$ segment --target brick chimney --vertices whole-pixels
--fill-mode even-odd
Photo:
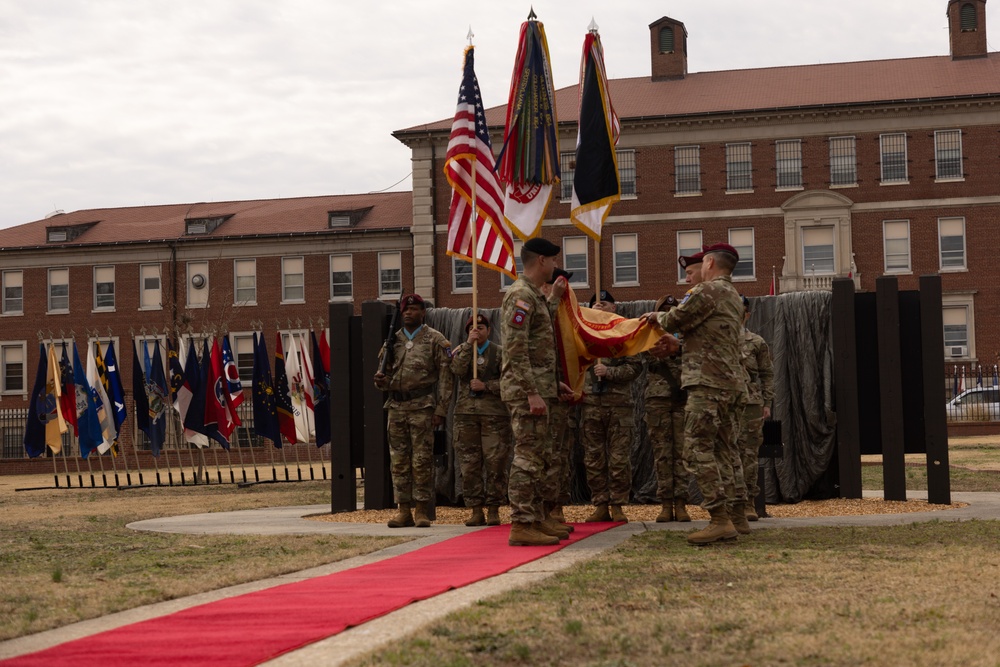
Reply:
[[[684,78],[687,73],[687,32],[684,24],[668,17],[663,17],[650,25],[652,80],[677,79]]]
[[[986,12],[986,0],[949,0],[947,11],[949,26],[951,58],[955,59],[979,57],[985,57],[987,53]]]

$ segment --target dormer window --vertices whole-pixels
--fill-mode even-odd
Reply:
[[[205,235],[211,233],[232,216],[230,215],[196,218],[185,219],[186,226],[185,235]]]
[[[333,211],[328,211],[328,228],[343,228],[352,227],[358,224],[371,209],[373,207],[368,207],[360,209]]]
[[[329,223],[330,227],[349,227],[351,224],[351,219],[349,215],[339,215],[331,214],[329,219]]]
[[[978,19],[976,7],[970,3],[966,3],[961,7],[960,14],[960,30],[963,32],[970,32],[978,30]]]
[[[96,222],[89,222],[80,224],[48,227],[46,231],[46,239],[48,243],[63,243],[70,242],[81,236],[85,232],[98,223]]]

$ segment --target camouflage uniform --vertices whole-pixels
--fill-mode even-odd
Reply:
[[[452,425],[454,448],[459,460],[463,483],[462,487],[465,505],[469,507],[496,506],[506,504],[511,438],[510,415],[500,397],[500,364],[503,348],[490,341],[482,355],[474,355],[473,343],[465,342],[454,350],[450,370],[458,379],[458,393]],[[478,377],[487,388],[474,397],[469,389],[474,356],[483,363],[478,363]]]
[[[738,447],[742,460],[746,490],[749,502],[753,502],[759,492],[757,471],[758,463],[758,453],[763,440],[763,406],[770,404],[774,396],[772,360],[766,342],[759,335],[746,330],[743,337],[742,356],[744,367],[749,377],[747,404],[741,420],[738,442]]]
[[[407,349],[408,339],[404,329],[397,331],[393,345],[394,354],[392,367],[386,369],[384,378],[375,385],[389,394],[384,406],[388,411],[388,436],[395,503],[428,502],[432,499],[433,479],[433,419],[435,415],[446,417],[453,390],[453,377],[449,370],[450,360],[450,344],[443,334],[424,324],[413,337],[411,349]]]
[[[556,355],[550,306],[536,286],[523,277],[517,279],[507,291],[502,303],[501,330],[504,345],[500,379],[501,396],[510,413],[514,442],[514,454],[509,480],[509,499],[512,511],[512,522],[519,524],[543,521],[544,484],[551,452],[548,415],[531,415],[527,396],[536,392],[550,406],[557,400]]]
[[[743,303],[729,276],[719,276],[710,281],[697,284],[689,292],[683,303],[669,312],[658,314],[658,321],[666,331],[682,333],[684,337],[682,361],[682,386],[688,393],[685,411],[685,441],[688,469],[694,476],[704,498],[703,507],[710,510],[725,506],[736,498],[736,487],[743,484],[740,458],[736,449],[737,424],[732,423],[736,408],[746,392],[745,377],[741,362]]]
[[[570,491],[571,459],[574,434],[571,421],[575,419],[576,405],[555,399],[549,406],[549,418],[551,446],[550,466],[547,473],[544,485],[544,500],[553,505],[565,505],[571,502]]]
[[[604,387],[600,394],[594,391],[599,382],[592,369],[587,372],[581,417],[582,430],[581,435],[588,486],[591,492],[591,502],[595,505],[623,505],[628,504],[631,490],[631,465],[630,458],[634,432],[634,410],[631,391],[632,383],[641,371],[641,361],[636,357],[623,357],[602,360],[607,367],[607,373],[600,384]]]
[[[654,459],[654,466],[657,482],[657,501],[666,503],[676,499],[687,501],[690,475],[685,465],[684,431],[686,393],[682,388],[681,356],[659,359],[648,353],[643,353],[642,357],[648,360],[648,378],[645,396],[645,419]]]

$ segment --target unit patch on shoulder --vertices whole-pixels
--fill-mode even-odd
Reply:
[[[521,327],[523,326],[527,317],[527,312],[521,308],[517,308],[513,314],[510,322],[512,326]]]

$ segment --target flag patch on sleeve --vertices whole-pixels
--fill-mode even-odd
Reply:
[[[518,327],[522,327],[527,317],[527,312],[520,308],[515,310],[511,319],[511,325]]]
[[[529,311],[532,309],[531,305],[526,302],[522,300],[518,299],[515,304],[517,308],[525,311]]]

